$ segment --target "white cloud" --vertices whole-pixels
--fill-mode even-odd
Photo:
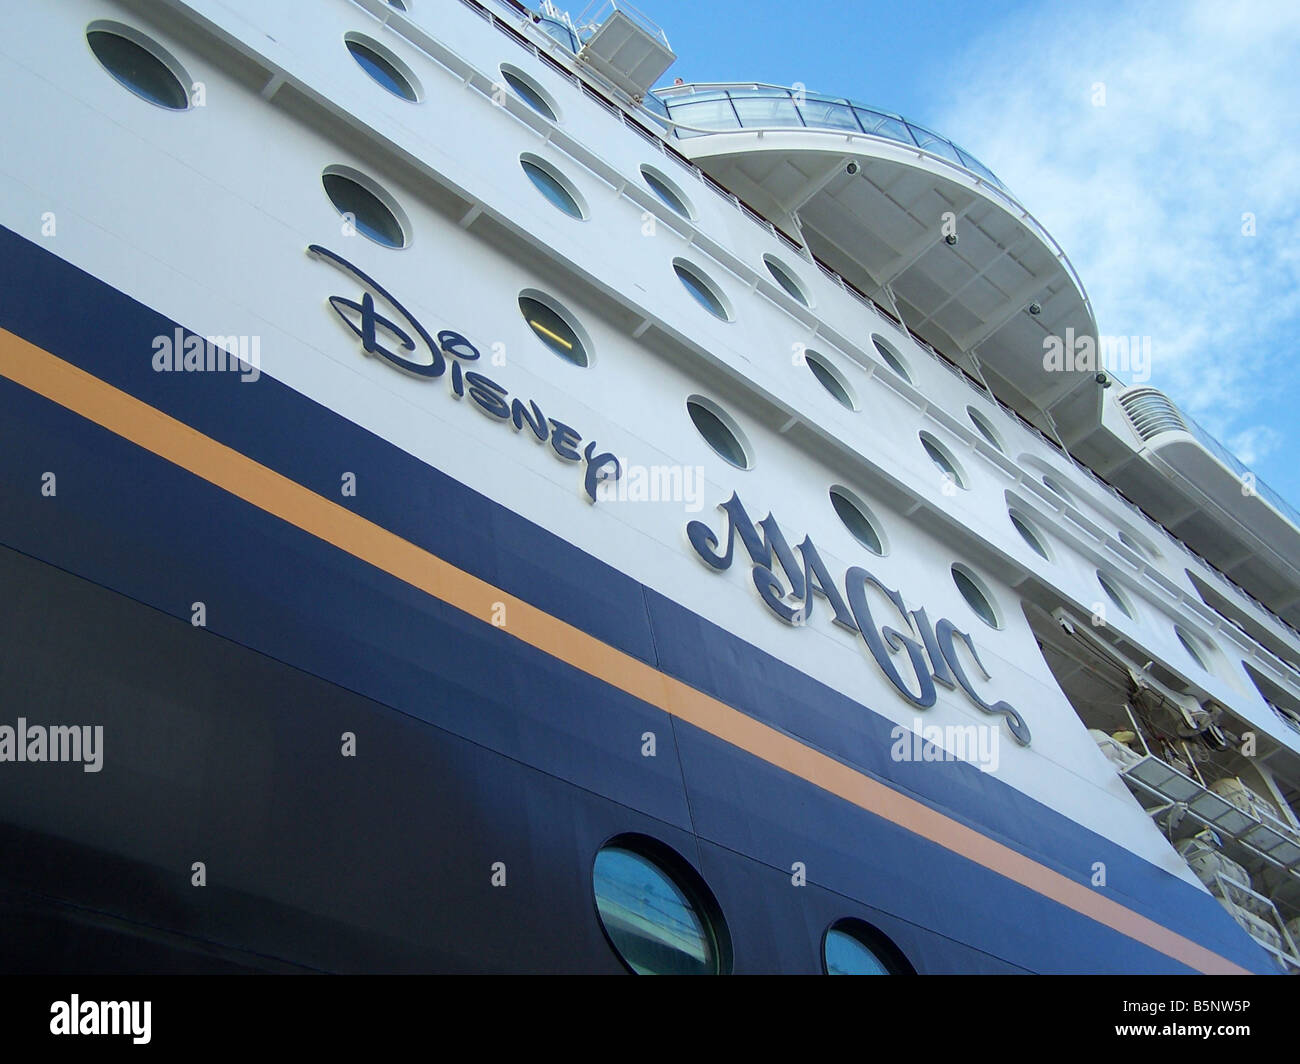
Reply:
[[[1254,465],[1265,455],[1276,449],[1282,440],[1281,434],[1274,429],[1264,425],[1258,425],[1237,433],[1225,441],[1228,447],[1248,466]]]
[[[1226,3],[1221,0],[1196,0],[1104,9],[1065,4],[1011,21],[978,40],[953,68],[950,108],[938,126],[988,164],[1065,248],[1092,297],[1101,333],[1152,337],[1154,383],[1216,434],[1227,436],[1255,462],[1285,441],[1281,433],[1258,423],[1258,406],[1273,396],[1279,376],[1289,372],[1300,314],[1300,8],[1293,0]],[[1257,236],[1244,236],[1242,215],[1254,214]],[[1104,86],[1105,106],[1091,102]]]

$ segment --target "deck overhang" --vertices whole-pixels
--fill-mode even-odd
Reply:
[[[1066,437],[1091,431],[1100,417],[1100,388],[1095,384],[1096,363],[1072,358],[1074,350],[1097,344],[1096,322],[1083,285],[1053,239],[1012,197],[987,179],[937,155],[890,140],[838,129],[731,129],[683,138],[680,149],[712,176],[771,219],[800,233],[813,253],[868,294],[894,306],[914,333],[960,364],[974,356],[993,391],[1043,428],[1056,428]],[[1058,344],[1072,357],[1048,360]]]

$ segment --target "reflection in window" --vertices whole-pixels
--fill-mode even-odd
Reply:
[[[502,65],[501,72],[502,76],[508,86],[535,111],[551,121],[557,121],[557,115],[542,90],[520,72]]]
[[[701,911],[679,884],[660,865],[641,854],[619,846],[608,846],[598,853],[592,877],[601,924],[620,957],[636,974],[718,974],[721,966],[715,939]]]
[[[530,296],[520,295],[519,305],[526,321],[536,336],[552,351],[566,361],[585,368],[589,363],[589,357],[585,346],[575,330],[558,312],[539,300]]]
[[[358,38],[347,39],[346,46],[358,64],[372,79],[392,94],[410,102],[418,102],[418,95],[412,83],[393,61],[371,42]]]
[[[860,920],[848,918],[835,922],[826,934],[823,945],[823,959],[826,975],[877,975],[914,974],[914,969],[898,949],[881,932]]]
[[[658,198],[678,214],[688,219],[692,218],[692,213],[685,197],[676,187],[658,172],[647,166],[643,165],[641,169],[642,175],[647,185],[655,194]]]
[[[552,205],[571,217],[580,220],[584,219],[585,214],[575,195],[557,173],[541,163],[528,158],[521,158],[521,165],[524,171],[533,184]]]
[[[782,96],[768,95],[748,97],[743,90],[732,90],[731,95],[733,104],[743,126],[770,126],[781,125],[801,128],[804,124],[792,99],[787,95]]]
[[[682,284],[698,303],[716,317],[725,321],[730,321],[730,315],[722,300],[710,283],[683,262],[676,261],[673,267]]]

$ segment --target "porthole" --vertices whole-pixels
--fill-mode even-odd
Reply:
[[[634,974],[697,975],[728,974],[731,966],[729,937],[717,903],[699,875],[680,857],[661,844],[641,836],[619,836],[598,851],[591,876],[598,918],[607,940],[623,964]]]
[[[190,103],[188,90],[191,80],[177,60],[152,39],[132,28],[119,23],[102,21],[91,23],[86,32],[87,43],[98,62],[120,84],[139,97],[162,108],[178,111],[188,110]]]
[[[1009,510],[1009,517],[1011,522],[1024,541],[1038,554],[1044,559],[1050,561],[1050,555],[1043,539],[1034,525],[1027,517],[1015,510]]]
[[[974,408],[968,406],[967,411],[969,419],[981,436],[996,450],[1000,453],[1006,453],[999,435],[985,416]]]
[[[555,301],[539,292],[529,290],[521,294],[518,301],[521,312],[530,329],[539,340],[555,354],[566,361],[583,368],[590,364],[590,344],[575,321]]]
[[[764,263],[770,273],[784,291],[802,305],[806,307],[811,306],[810,300],[802,285],[796,279],[792,271],[773,256],[766,253],[763,257]]]
[[[874,554],[883,556],[886,552],[884,540],[868,509],[857,496],[845,488],[837,485],[831,488],[829,494],[832,505],[841,521],[856,540]]]
[[[348,33],[344,39],[345,45],[355,61],[369,77],[390,93],[409,102],[418,102],[421,95],[415,75],[396,55],[378,42],[358,33]]]
[[[345,167],[329,167],[322,174],[322,183],[330,201],[356,231],[384,247],[401,248],[407,245],[409,228],[403,214],[392,198],[378,184],[359,172]]]
[[[914,970],[894,944],[871,925],[856,919],[841,919],[828,928],[823,941],[823,969],[827,975],[888,975],[915,974]]]
[[[922,445],[926,453],[934,465],[959,488],[965,489],[967,485],[964,474],[956,460],[946,448],[928,433],[922,432],[919,436]]]
[[[850,386],[839,371],[817,352],[806,350],[804,354],[804,360],[809,369],[819,382],[841,405],[850,410],[857,410],[857,404]]]
[[[1045,475],[1041,478],[1043,484],[1053,493],[1066,502],[1073,502],[1073,497],[1060,483],[1057,479],[1049,475]]]
[[[1096,575],[1100,585],[1107,596],[1123,615],[1131,619],[1135,619],[1135,614],[1132,606],[1127,597],[1121,590],[1115,580],[1102,571],[1098,570]]]
[[[732,317],[730,309],[720,292],[699,270],[683,260],[679,259],[673,261],[673,268],[682,284],[695,300],[713,315],[723,321],[731,321]]]
[[[1208,655],[1200,639],[1188,632],[1181,625],[1175,625],[1174,630],[1177,637],[1188,654],[1206,673],[1211,671],[1208,662]]]
[[[504,64],[499,68],[504,83],[532,109],[552,122],[558,121],[558,108],[553,99],[537,82],[522,71],[515,67]]]
[[[1149,560],[1153,559],[1158,555],[1154,548],[1134,535],[1120,528],[1117,533],[1117,537],[1121,543],[1139,555]]]
[[[694,216],[689,200],[681,190],[672,181],[659,171],[647,165],[641,165],[640,171],[644,180],[653,193],[668,207],[690,221]]]
[[[688,414],[699,433],[720,458],[743,471],[751,468],[750,450],[745,441],[743,434],[732,418],[717,404],[699,395],[693,395],[687,399]]]
[[[968,567],[955,563],[950,569],[954,582],[962,596],[975,614],[985,623],[996,630],[1003,626],[993,605],[992,596],[983,583]]]
[[[910,373],[902,356],[893,345],[879,335],[872,335],[872,341],[877,351],[893,372],[910,384],[912,380]]]
[[[526,154],[520,157],[521,166],[530,180],[542,195],[557,208],[571,217],[580,220],[586,219],[586,209],[578,193],[571,183],[552,166],[537,156]]]

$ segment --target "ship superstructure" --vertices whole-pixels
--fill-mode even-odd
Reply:
[[[2,49],[6,142],[25,146],[0,163],[6,281],[0,302],[6,701],[12,758],[0,760],[6,905],[23,919],[3,942],[10,967],[383,970],[1046,971],[1270,971],[1299,969],[1300,863],[1300,525],[1296,513],[1154,388],[1128,387],[1096,358],[1106,341],[1067,255],[989,169],[951,141],[899,116],[844,98],[761,84],[660,84],[673,56],[665,33],[621,1],[572,17],[497,0],[337,0],[312,6],[244,0],[75,0],[12,9]],[[54,728],[102,727],[98,768],[56,763]]]

